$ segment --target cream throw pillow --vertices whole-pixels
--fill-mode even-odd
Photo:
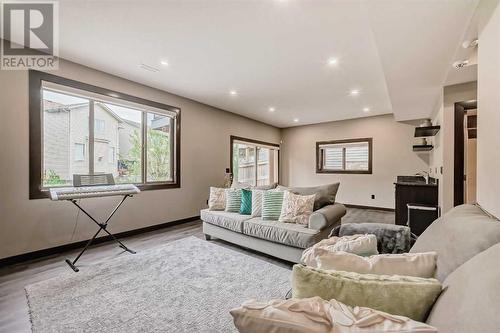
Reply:
[[[377,239],[375,235],[371,234],[358,234],[339,237],[336,236],[325,239],[317,243],[311,247],[304,250],[302,257],[302,262],[313,262],[316,255],[317,249],[323,249],[330,252],[338,251],[342,251],[364,256],[374,255],[378,254],[377,245]]]
[[[210,194],[208,203],[209,209],[210,210],[224,210],[225,208],[225,188],[222,188],[210,187]]]
[[[256,217],[261,216],[262,212],[262,196],[264,191],[266,190],[262,190],[252,189],[252,208],[251,217]]]
[[[392,275],[400,275],[426,278],[430,278],[434,277],[436,268],[437,256],[437,252],[393,254],[382,254],[364,257],[342,251],[332,251],[322,248],[316,248],[307,255],[303,257],[303,261],[307,266],[326,270],[348,271],[365,274]]]
[[[240,333],[260,333],[264,332],[279,333],[301,333],[305,332],[316,333],[350,333],[371,332],[376,333],[391,332],[408,333],[412,332],[425,333],[438,333],[437,329],[426,324],[415,321],[406,317],[394,315],[364,307],[351,307],[335,300],[326,301],[318,297],[302,299],[274,300],[263,302],[252,300],[246,302],[240,307],[230,311],[236,327]]]
[[[309,220],[309,216],[312,214],[314,205],[315,194],[311,195],[301,195],[295,194],[289,191],[285,191],[284,194],[282,208],[281,213],[278,220],[281,222],[295,223],[304,225],[308,225]]]

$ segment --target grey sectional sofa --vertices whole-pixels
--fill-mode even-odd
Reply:
[[[500,332],[500,259],[500,221],[490,216],[479,207],[472,205],[463,205],[455,208],[435,221],[417,240],[410,252],[419,252],[436,251],[438,255],[436,278],[443,283],[444,289],[434,305],[427,319],[427,323],[437,328],[440,333],[493,333]],[[340,228],[339,232],[340,236],[361,232],[370,232],[366,224],[356,231],[356,224]],[[380,225],[374,227],[380,229]]]
[[[341,218],[347,213],[343,204],[335,203],[323,207],[313,212],[309,219],[309,224],[305,226],[291,223],[283,223],[276,221],[264,221],[259,217],[255,217],[222,211],[211,211],[207,209],[201,210],[200,215],[203,222],[203,231],[207,239],[214,237],[285,260],[296,263],[300,261],[302,251],[328,236],[332,229],[341,224]]]

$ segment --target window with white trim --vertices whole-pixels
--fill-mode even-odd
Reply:
[[[338,140],[333,141],[317,142],[317,173],[372,173],[372,139],[370,138],[362,139]]]

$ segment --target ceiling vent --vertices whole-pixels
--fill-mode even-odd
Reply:
[[[156,73],[156,72],[160,72],[158,71],[160,70],[152,66],[142,63],[139,67],[144,70]]]

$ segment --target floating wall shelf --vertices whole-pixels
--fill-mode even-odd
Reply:
[[[413,151],[420,152],[431,151],[433,149],[433,145],[413,145]]]
[[[434,136],[439,132],[440,128],[440,126],[426,126],[424,127],[416,127],[415,130],[415,137],[427,137]]]

